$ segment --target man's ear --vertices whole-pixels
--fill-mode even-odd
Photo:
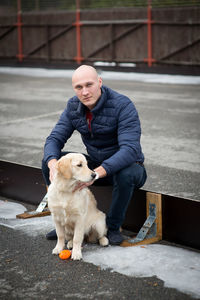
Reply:
[[[72,177],[71,164],[71,160],[68,158],[64,158],[64,157],[60,159],[57,163],[57,167],[58,173],[60,173],[67,179],[71,179]]]
[[[98,77],[99,85],[101,89],[103,82],[101,77]]]

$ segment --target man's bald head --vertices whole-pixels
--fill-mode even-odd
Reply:
[[[95,68],[91,66],[87,65],[82,65],[76,69],[73,74],[72,79],[72,85],[75,92],[80,101],[86,106],[90,109],[93,109],[101,95],[101,93],[102,79],[99,77]]]
[[[73,84],[73,83],[78,77],[85,76],[89,75],[97,79],[99,78],[97,77],[99,77],[95,68],[91,66],[87,65],[82,65],[76,69],[73,74],[72,79],[72,86]]]

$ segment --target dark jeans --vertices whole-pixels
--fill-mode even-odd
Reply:
[[[122,224],[124,220],[127,209],[130,201],[133,195],[135,189],[141,188],[144,184],[146,180],[147,176],[146,171],[144,166],[137,163],[134,163],[129,166],[119,171],[112,176],[108,176],[104,178],[98,180],[93,184],[98,185],[113,185],[112,200],[110,208],[107,215],[106,220],[107,225],[109,230],[118,230]],[[43,160],[42,162],[42,170],[45,181],[48,186],[50,184],[49,177],[49,168]],[[88,162],[88,166],[91,170],[99,166],[91,160],[89,156],[84,154]],[[62,152],[61,156],[67,154],[67,152]]]

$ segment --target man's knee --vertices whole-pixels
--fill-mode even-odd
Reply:
[[[115,177],[118,184],[123,185],[131,186],[135,185],[136,187],[144,184],[144,182],[146,179],[146,172],[144,167],[136,163],[135,163],[131,165],[130,166],[120,170],[116,175]]]
[[[125,185],[132,186],[134,182],[134,178],[133,173],[130,167],[128,167],[123,169],[122,169],[118,172],[114,176],[117,183],[117,184],[121,185]]]

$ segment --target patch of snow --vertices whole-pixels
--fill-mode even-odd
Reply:
[[[12,229],[24,231],[23,232],[30,236],[32,236],[45,235],[46,233],[54,228],[53,222],[51,216],[40,217],[36,217],[25,219],[20,219],[16,218],[16,215],[23,213],[27,209],[22,205],[17,203],[6,201],[4,201],[0,200],[0,225],[8,227]]]
[[[163,280],[166,287],[175,288],[180,291],[191,295],[196,298],[200,297],[200,254],[195,252],[175,247],[156,244],[149,245],[129,247],[125,248],[119,247],[111,247],[96,249],[96,251],[88,251],[84,252],[83,257],[84,261],[92,263],[99,266],[103,269],[111,269],[116,272],[129,276],[140,277],[149,277],[156,276],[160,279]]]
[[[23,205],[12,202],[11,202],[0,200],[0,218],[9,219],[10,219],[16,218],[16,215],[23,213],[27,210],[26,209]]]
[[[175,84],[187,84],[196,85],[200,84],[200,76],[184,75],[176,75],[160,74],[148,73],[126,72],[105,71],[101,71],[100,76],[104,79],[135,81],[152,83]],[[38,68],[28,68],[6,67],[0,67],[0,73],[17,75],[35,77],[58,78],[71,78],[74,70],[65,70]]]

